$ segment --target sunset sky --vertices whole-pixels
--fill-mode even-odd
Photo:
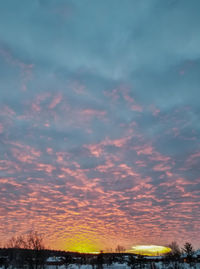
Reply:
[[[137,244],[151,244],[166,245],[174,240],[182,246],[185,241],[191,242],[195,248],[200,248],[200,82],[200,0],[194,0],[15,0],[0,1],[0,246],[4,246],[9,238],[15,235],[25,234],[31,230],[38,231],[45,239],[46,246],[56,249],[87,251],[93,251],[113,249],[119,244],[128,249]]]

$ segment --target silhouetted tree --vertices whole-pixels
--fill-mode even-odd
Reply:
[[[31,231],[27,236],[25,241],[26,249],[30,250],[32,251],[27,251],[26,255],[26,259],[29,265],[29,268],[32,269],[36,269],[44,267],[45,262],[46,258],[43,251],[45,248],[43,242],[43,238],[37,232]]]
[[[134,269],[136,266],[136,258],[132,255],[129,256],[128,265],[132,268],[130,269]]]
[[[92,267],[92,269],[94,269],[96,264],[97,264],[97,259],[94,257],[93,256],[90,260],[90,264]]]
[[[172,249],[171,250],[171,251],[164,256],[166,257],[165,264],[167,263],[170,263],[173,269],[178,269],[180,266],[179,262],[180,260],[181,252],[180,248],[177,243],[177,242],[174,241],[172,242],[167,246]]]
[[[16,267],[23,268],[26,263],[29,267],[29,269],[36,269],[44,267],[45,259],[46,259],[43,249],[44,251],[44,246],[42,237],[36,232],[30,231],[26,236],[22,236],[12,237],[8,242],[6,246],[7,248],[11,248],[9,259],[11,263],[12,267]]]
[[[69,265],[73,263],[73,259],[71,255],[70,254],[66,254],[62,259],[63,262],[66,268],[68,268]]]
[[[179,259],[181,255],[181,251],[179,246],[178,246],[177,242],[174,241],[172,242],[167,246],[172,249],[171,250],[168,254],[167,252],[167,257],[171,258],[172,259],[177,260]]]
[[[125,250],[125,247],[118,245],[115,250],[118,254],[119,253],[125,252],[126,248]]]
[[[107,266],[113,265],[112,264],[114,261],[114,255],[109,253],[109,255],[106,255],[106,262]]]
[[[139,269],[145,268],[145,265],[144,260],[142,255],[138,255],[137,258],[131,255],[132,256],[129,256],[128,264],[131,268],[132,269],[136,269],[137,267],[137,269],[141,268]]]
[[[182,249],[185,254],[186,254],[188,259],[191,259],[194,252],[194,249],[191,243],[187,242],[186,242],[183,247]]]
[[[97,267],[98,269],[102,269],[103,267],[104,260],[103,257],[103,251],[101,251],[99,255],[98,253],[97,260]]]
[[[9,267],[9,263],[7,257],[0,257],[0,267],[4,267],[2,268],[7,269]]]
[[[11,268],[23,268],[25,264],[25,256],[23,251],[21,250],[25,248],[25,241],[23,237],[21,236],[16,236],[18,237],[13,237],[10,239],[9,240],[6,245],[7,248],[10,248],[10,250],[8,254],[8,258],[11,266],[13,267]]]
[[[14,236],[10,239],[9,240],[6,245],[7,248],[13,248],[18,249],[25,248],[26,246],[25,239],[20,235],[21,236],[14,237]]]

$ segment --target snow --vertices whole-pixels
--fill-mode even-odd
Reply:
[[[103,265],[103,269],[130,269],[132,268],[125,263],[122,264],[118,263],[114,263],[111,265]],[[168,269],[175,268],[174,265],[174,263],[164,264],[161,262],[155,262],[155,268],[158,269]],[[180,263],[178,268],[181,269],[200,269],[200,263],[196,263],[195,265],[191,265],[187,263]],[[92,266],[93,265],[82,265],[72,264],[67,268],[72,269],[93,269]],[[141,268],[147,269],[150,269],[151,267],[149,262],[148,264],[143,264],[145,265]],[[65,269],[65,266],[59,266],[58,269]]]
[[[61,261],[62,257],[58,257],[52,256],[54,257],[49,257],[47,258],[47,262],[57,262]]]
[[[105,264],[103,265],[103,269],[130,269],[132,268],[125,263],[113,263],[112,265],[107,265]],[[175,268],[175,264],[172,262],[165,264],[164,263],[160,261],[161,262],[154,262],[155,266],[156,269],[170,269]],[[179,263],[177,268],[182,269],[200,269],[200,263],[192,264],[191,265],[188,263]],[[68,266],[68,269],[93,269],[92,265],[87,265],[89,264],[83,265],[76,264],[72,264]],[[56,266],[54,265],[48,265],[44,268],[49,269],[66,269],[65,265]],[[151,267],[151,263],[144,263],[142,267],[144,269],[150,269]],[[14,267],[8,267],[8,269],[12,269]],[[53,259],[49,259],[52,261],[55,261],[52,257],[51,258]],[[0,267],[0,269],[4,269],[4,267]],[[96,266],[95,268],[97,268]]]
[[[125,264],[114,263],[111,265],[103,265],[103,269],[130,269],[130,267]],[[70,264],[68,268],[71,269],[92,269],[92,265],[82,265],[72,264],[71,266]],[[60,266],[59,269],[61,268]]]

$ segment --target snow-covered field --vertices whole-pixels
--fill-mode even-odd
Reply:
[[[152,268],[151,264],[143,264],[140,268],[140,265],[137,265],[139,266],[134,268],[153,269],[176,269],[174,268],[181,269],[200,269],[200,263],[194,264],[196,265],[192,265],[185,263],[181,263],[180,262],[179,267],[175,267],[173,263],[170,263],[166,265],[161,262],[154,263],[155,266],[153,267]],[[103,265],[103,269],[130,269],[132,268],[125,263],[123,264],[115,263],[111,264],[113,265]],[[68,266],[69,269],[95,269],[99,267],[92,267],[92,265],[79,265],[73,264]],[[59,268],[57,269],[66,269],[66,267],[64,266],[59,266]],[[55,267],[53,268],[51,268],[52,269],[56,269]],[[46,268],[49,269],[50,269],[50,268]]]
[[[172,263],[166,264],[161,263],[163,262],[157,262],[153,264],[155,265],[149,264],[143,264],[141,265],[142,266],[138,265],[134,268],[137,269],[135,268],[141,269],[139,268],[146,269],[200,269],[200,263],[193,264],[182,263],[178,264],[178,267],[174,267],[176,266]],[[130,269],[132,268],[125,263],[124,264],[118,263],[114,263],[111,265],[103,265],[102,269]],[[92,267],[92,265],[84,265],[72,264],[67,267],[69,269],[98,269],[98,265],[96,268],[96,266]],[[61,266],[47,266],[44,268],[49,269],[65,269],[67,268],[63,265]],[[4,267],[0,267],[0,269],[5,269]],[[12,267],[8,268],[6,269],[13,269]]]
[[[181,269],[200,269],[200,263],[194,264],[196,265],[192,265],[185,263],[183,263],[179,264],[179,267],[175,267],[173,263],[170,263],[166,265],[161,262],[158,262],[154,264],[156,266],[152,267],[151,264],[143,264],[140,268],[140,265],[137,265],[139,266],[134,268],[153,269],[176,269],[174,268]],[[126,264],[113,263],[112,265],[103,265],[103,269],[131,269],[131,267]],[[73,264],[68,266],[69,269],[95,269],[99,267],[92,267],[92,265],[79,265]],[[66,267],[64,266],[59,266],[59,268],[58,269],[66,269]],[[51,268],[52,269],[56,269],[57,268]],[[50,268],[47,268],[47,269],[51,269]]]
[[[120,269],[130,269],[130,267],[125,264],[119,264],[115,263],[117,264],[113,264],[109,266],[105,265],[103,265],[103,269],[115,269],[113,268]],[[73,264],[75,265],[71,265],[67,268],[72,269],[91,269],[95,268],[95,269],[99,267],[92,267],[92,265],[77,265]]]

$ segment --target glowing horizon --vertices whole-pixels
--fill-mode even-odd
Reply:
[[[129,252],[132,253],[142,255],[153,256],[157,256],[165,254],[170,252],[171,250],[170,248],[165,246],[151,245],[135,245],[137,246],[133,246]]]

